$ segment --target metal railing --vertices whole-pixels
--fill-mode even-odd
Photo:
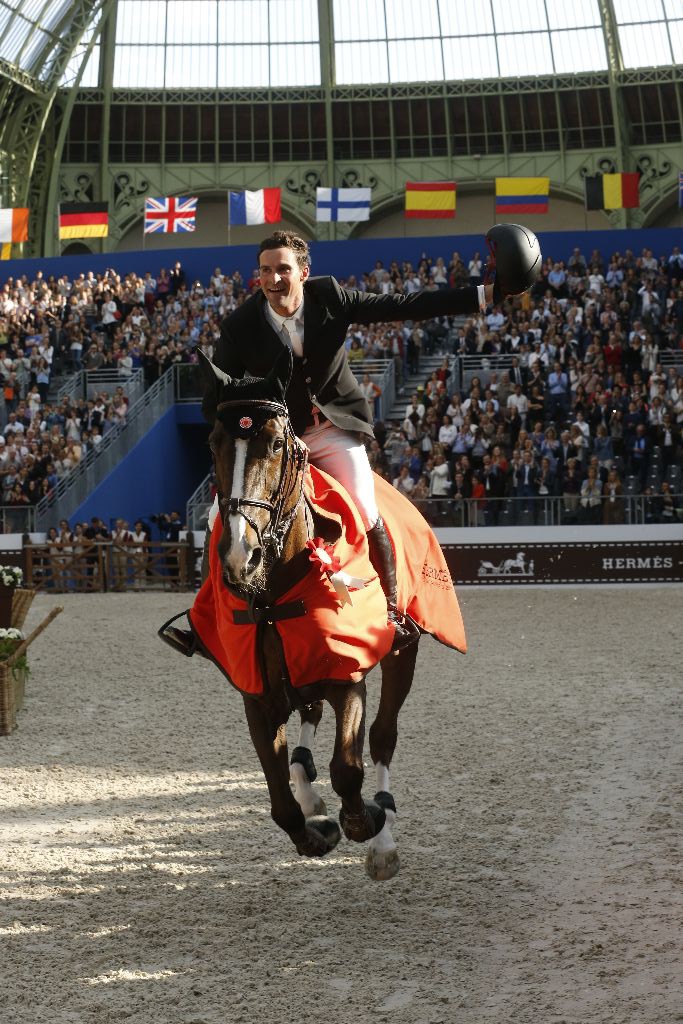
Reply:
[[[186,524],[189,531],[200,531],[206,528],[209,511],[213,503],[212,484],[212,474],[208,474],[195,490],[186,503]]]
[[[639,525],[655,523],[683,523],[683,494],[673,495],[674,503],[671,514],[667,514],[661,496],[650,496],[639,494],[625,494],[611,499],[603,497],[592,503],[584,502],[579,495],[484,498],[468,498],[434,497],[411,500],[432,526],[469,528],[478,527],[521,527],[595,525]]]
[[[173,403],[174,387],[174,374],[167,372],[129,408],[126,423],[112,428],[97,447],[90,450],[87,454],[70,473],[59,481],[52,494],[44,498],[35,506],[35,530],[43,531],[60,519],[70,517],[76,509],[105,478]]]
[[[354,376],[360,381],[365,373],[369,374],[371,380],[381,388],[381,395],[376,398],[374,411],[376,419],[384,419],[395,399],[396,379],[394,359],[365,359],[361,365],[350,364]],[[175,368],[175,401],[181,403],[194,403],[200,401],[203,392],[195,364],[177,364]]]
[[[394,359],[371,359],[365,358],[361,364],[350,364],[354,376],[358,381],[362,380],[363,375],[367,373],[372,381],[380,387],[381,393],[375,400],[373,412],[376,419],[384,421],[394,403],[396,391],[396,376]]]
[[[104,391],[111,395],[118,387],[122,387],[130,406],[136,403],[144,393],[144,374],[142,369],[138,369],[130,375],[125,375],[114,369],[103,369],[92,371],[82,370],[75,373],[62,384],[57,393],[57,400],[59,404],[66,398],[73,402],[92,399]]]
[[[21,533],[21,534],[35,532],[35,525],[36,515],[34,506],[20,506],[0,506],[0,533],[4,534]]]

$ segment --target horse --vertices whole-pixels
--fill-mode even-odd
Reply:
[[[286,348],[266,378],[232,379],[200,353],[200,370],[204,386],[203,411],[211,427],[209,444],[213,457],[219,509],[211,539],[211,576],[204,584],[188,617],[197,638],[204,632],[204,654],[213,655],[200,612],[208,601],[236,600],[240,607],[232,612],[234,623],[249,623],[255,628],[254,657],[261,692],[242,693],[248,729],[267,782],[273,820],[289,837],[300,856],[322,857],[335,848],[343,833],[350,842],[370,842],[364,865],[373,880],[388,880],[399,872],[400,861],[393,831],[397,808],[391,790],[390,769],[397,741],[399,714],[413,683],[419,641],[390,654],[393,626],[382,650],[380,707],[368,733],[377,791],[372,801],[362,798],[364,777],[363,754],[366,714],[366,670],[353,672],[348,679],[323,679],[302,687],[293,685],[278,627],[289,617],[305,615],[304,601],[284,601],[294,581],[310,570],[312,538],[320,527],[306,498],[307,449],[292,429],[284,399],[292,370],[291,354]],[[326,701],[334,711],[336,726],[334,749],[329,768],[331,784],[341,802],[339,824],[330,816],[311,784],[317,775],[311,745]],[[300,738],[289,763],[286,724],[293,710],[301,714]]]

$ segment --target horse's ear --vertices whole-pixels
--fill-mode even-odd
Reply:
[[[286,404],[285,399],[287,389],[291,378],[293,367],[293,360],[292,353],[289,347],[283,347],[282,351],[266,379],[267,383],[276,393],[276,397],[284,404]]]
[[[217,406],[224,388],[232,383],[232,378],[217,367],[202,351],[197,349],[198,367],[203,390],[202,411],[208,422],[214,422]]]

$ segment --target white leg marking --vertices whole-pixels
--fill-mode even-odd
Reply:
[[[375,853],[386,853],[396,849],[396,844],[393,838],[391,830],[394,824],[396,816],[395,812],[391,810],[386,810],[386,822],[379,834],[370,840],[370,849]],[[390,792],[389,769],[379,761],[376,765],[376,770],[377,792]]]
[[[309,780],[303,765],[296,763],[290,764],[290,779],[293,785],[294,795],[302,810],[305,817],[309,817],[317,813],[319,798]]]
[[[293,785],[295,798],[301,807],[306,818],[320,812],[320,795],[313,787],[302,765],[295,763],[290,765],[290,779]],[[300,728],[298,745],[312,751],[315,731],[315,727],[312,723],[302,722]]]
[[[235,514],[229,516],[231,543],[226,560],[235,578],[239,578],[241,569],[249,552],[244,542],[246,527],[246,521],[242,515]],[[235,440],[235,457],[230,498],[242,498],[244,489],[246,460],[248,445],[248,440]]]
[[[304,747],[312,751],[315,732],[315,727],[312,723],[306,722],[302,722],[300,729],[298,746]]]

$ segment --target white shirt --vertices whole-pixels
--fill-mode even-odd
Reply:
[[[304,305],[303,300],[295,313],[291,316],[284,317],[274,311],[267,301],[265,307],[266,317],[277,334],[282,337],[282,329],[285,325],[291,341],[292,352],[295,356],[303,357],[304,317]]]

